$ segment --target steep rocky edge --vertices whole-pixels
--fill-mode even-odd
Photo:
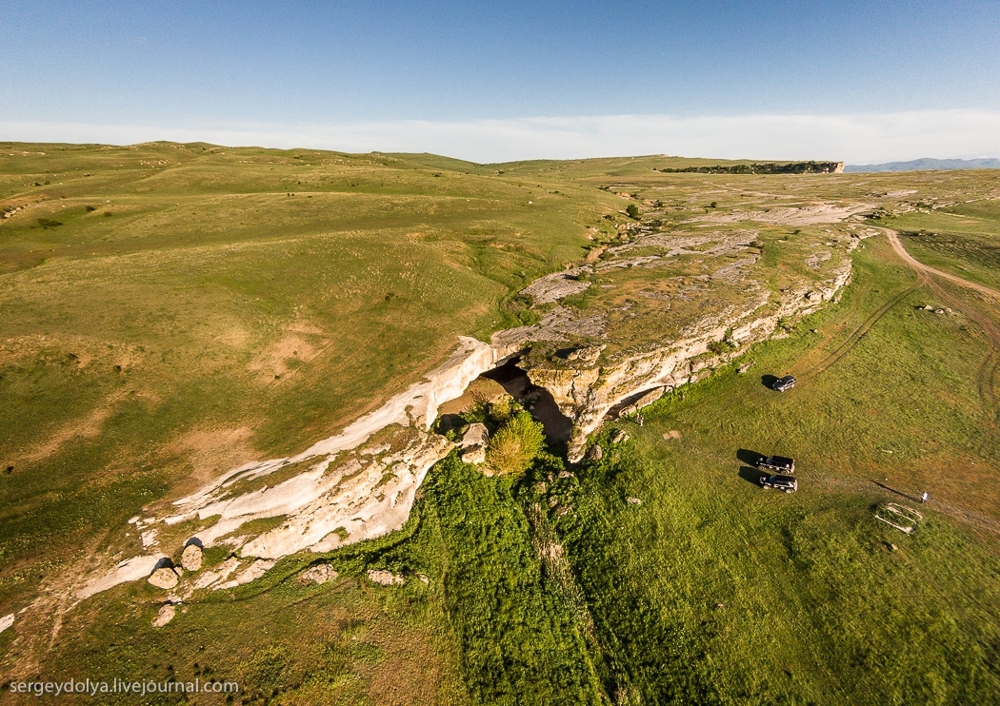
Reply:
[[[667,391],[703,379],[719,366],[740,355],[752,344],[771,337],[782,321],[794,319],[816,311],[824,302],[832,301],[850,279],[851,271],[849,260],[825,283],[812,288],[795,289],[781,294],[778,305],[763,312],[768,302],[767,292],[747,308],[707,318],[684,337],[670,341],[651,350],[624,356],[615,361],[602,364],[597,361],[571,367],[551,367],[543,363],[526,368],[530,381],[551,393],[563,414],[573,420],[573,434],[569,448],[569,461],[578,462],[583,456],[588,436],[599,427],[609,413],[617,408],[626,413],[651,402]],[[576,360],[586,360],[588,349],[583,347]],[[713,344],[725,352],[712,352]],[[626,405],[633,401],[632,410]]]
[[[851,276],[850,253],[869,232],[865,229],[826,230],[794,240],[800,271],[777,288],[760,261],[764,247],[758,231],[735,225],[718,231],[716,224],[700,225],[666,234],[644,226],[627,229],[616,246],[603,251],[601,259],[543,277],[526,289],[541,317],[539,323],[495,333],[489,344],[463,336],[454,354],[423,379],[333,436],[292,457],[254,463],[231,470],[162,512],[131,519],[142,537],[145,554],[123,559],[111,570],[92,577],[75,593],[78,601],[125,581],[142,580],[195,536],[204,546],[230,545],[235,555],[222,566],[181,577],[174,596],[181,599],[200,589],[229,588],[262,575],[278,558],[306,550],[321,553],[400,529],[407,520],[418,489],[429,469],[454,447],[450,441],[430,431],[442,403],[459,397],[474,379],[515,355],[533,383],[550,391],[562,412],[574,423],[568,458],[573,463],[582,457],[588,437],[611,413],[633,410],[659,397],[663,392],[703,378],[753,344],[774,335],[784,321],[810,313],[837,296]],[[567,297],[592,296],[567,307]]]

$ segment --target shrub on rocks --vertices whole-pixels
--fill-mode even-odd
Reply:
[[[528,412],[520,412],[510,417],[495,433],[490,440],[489,447],[486,454],[486,462],[496,475],[519,475],[527,470],[535,456],[542,450],[544,443],[544,434],[541,424],[533,420]]]

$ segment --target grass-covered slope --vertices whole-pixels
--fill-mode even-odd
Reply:
[[[502,301],[536,276],[581,257],[585,228],[598,220],[605,194],[589,188],[563,189],[558,198],[530,184],[434,169],[387,156],[217,148],[203,145],[155,144],[127,147],[4,144],[0,150],[0,205],[12,215],[0,221],[0,460],[5,503],[0,513],[0,553],[6,568],[0,583],[0,601],[15,607],[41,580],[27,565],[40,559],[58,567],[103,534],[170,489],[175,496],[246,460],[302,449],[415,380],[453,348],[456,335],[488,332],[508,321]]]

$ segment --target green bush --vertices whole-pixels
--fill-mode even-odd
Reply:
[[[638,219],[639,215],[639,210],[636,204],[632,203],[626,207],[626,213],[629,217],[634,219]]]
[[[528,413],[523,411],[511,416],[492,436],[486,456],[486,463],[497,475],[519,475],[525,472],[534,458],[541,450],[544,444],[542,425],[534,421]]]

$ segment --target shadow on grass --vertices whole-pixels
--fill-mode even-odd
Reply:
[[[753,467],[747,466],[741,466],[739,473],[739,477],[749,482],[758,487],[760,487],[760,479],[766,477],[770,474],[761,471]]]
[[[750,466],[755,466],[758,461],[764,454],[752,450],[740,448],[736,454],[736,458],[741,462]]]
[[[769,389],[773,389],[773,385],[779,378],[773,375],[769,374],[761,375],[761,381],[762,385]]]
[[[921,503],[921,496],[911,495],[891,487],[881,482],[872,480],[873,483],[883,489],[916,503]]]

